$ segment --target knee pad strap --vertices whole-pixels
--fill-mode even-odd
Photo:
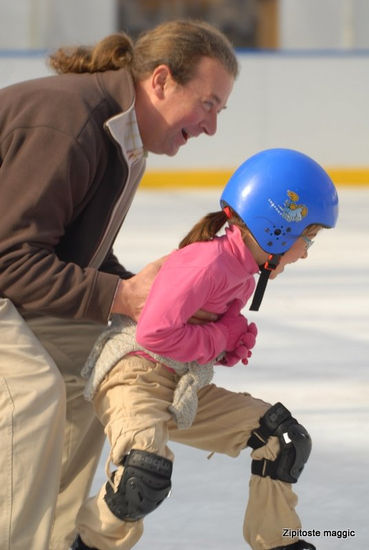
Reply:
[[[118,487],[115,493],[109,481],[106,485],[106,493],[104,498],[111,512],[120,519],[126,521],[136,521],[140,519],[156,509],[169,494],[171,487],[172,462],[169,460],[156,454],[134,449],[123,459],[124,472]]]
[[[253,460],[252,465],[252,473],[264,477],[268,476],[274,479],[278,479],[290,483],[296,483],[309,457],[311,450],[311,439],[306,429],[293,418],[288,410],[280,403],[278,403],[270,408],[260,420],[260,428],[256,429],[248,441],[248,445],[254,448],[258,448],[265,444],[268,438],[273,435],[278,437],[280,445],[280,451],[276,459],[272,461],[266,459],[260,460]],[[255,447],[252,445],[256,442]]]

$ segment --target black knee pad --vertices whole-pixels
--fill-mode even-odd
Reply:
[[[301,425],[281,403],[277,403],[268,410],[260,420],[260,427],[252,432],[247,444],[255,449],[265,445],[270,436],[277,436],[280,444],[280,451],[276,459],[272,461],[266,459],[260,460],[253,460],[252,465],[252,473],[264,477],[269,476],[273,479],[276,479],[290,483],[296,483],[309,457],[312,445],[310,436],[305,428]]]
[[[134,449],[121,461],[124,468],[123,476],[115,493],[109,481],[106,485],[106,493],[104,498],[111,512],[120,519],[126,521],[137,521],[156,509],[169,494],[171,486],[172,462],[169,460],[156,454]]]

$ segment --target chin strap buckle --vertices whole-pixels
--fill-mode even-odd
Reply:
[[[281,256],[280,254],[270,254],[267,260],[263,266],[260,266],[260,274],[258,282],[255,291],[254,295],[253,300],[249,309],[252,311],[258,311],[263,298],[269,277],[272,271],[275,270],[279,263]]]
[[[270,254],[267,260],[261,269],[265,269],[271,271],[275,270],[279,263],[281,255]]]

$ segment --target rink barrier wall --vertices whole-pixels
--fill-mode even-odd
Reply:
[[[234,170],[228,169],[226,170],[194,170],[160,171],[148,170],[144,175],[140,185],[141,188],[154,189],[185,188],[219,188],[223,187],[231,176]],[[369,169],[356,169],[354,168],[334,169],[325,168],[336,186],[369,186]]]
[[[287,147],[305,152],[325,167],[337,185],[369,185],[368,129],[369,125],[369,50],[329,51],[253,51],[237,50],[240,67],[240,74],[228,103],[226,112],[222,113],[217,134],[213,137],[201,136],[191,141],[175,156],[149,155],[142,186],[147,188],[200,187],[221,187],[238,166],[248,157],[261,150],[273,147]],[[46,63],[48,52],[40,50],[20,50],[0,51],[0,88],[24,80],[53,74]]]

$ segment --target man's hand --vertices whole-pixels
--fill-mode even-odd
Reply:
[[[146,300],[154,280],[161,267],[169,255],[166,255],[146,265],[139,273],[128,279],[120,281],[113,302],[111,310],[111,314],[120,314],[128,316],[137,322]],[[219,316],[215,314],[200,309],[187,321],[191,324],[198,325],[207,323],[217,321]]]
[[[217,321],[219,317],[219,316],[213,313],[205,311],[200,309],[188,320],[188,323],[191,324],[195,325],[204,324],[211,322]]]
[[[111,309],[111,314],[118,314],[127,315],[135,321],[137,321],[142,310],[153,282],[163,263],[168,257],[168,255],[160,258],[146,265],[140,272],[129,279],[121,280],[118,285]]]

